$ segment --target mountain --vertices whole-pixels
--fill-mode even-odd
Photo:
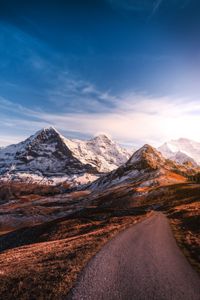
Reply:
[[[119,168],[100,178],[90,185],[91,189],[102,189],[126,183],[134,183],[138,184],[142,187],[161,185],[165,185],[171,183],[175,183],[181,181],[185,181],[187,176],[196,172],[195,168],[180,165],[170,160],[164,158],[161,153],[151,146],[146,144],[132,155],[130,159],[123,165],[119,167]]]
[[[99,135],[88,141],[74,140],[65,139],[65,143],[72,152],[74,156],[78,159],[84,164],[88,164],[97,169],[98,172],[104,172],[102,173],[108,172],[115,169],[127,161],[130,157],[130,153],[125,149],[120,146],[114,142],[108,137],[105,135]]]
[[[191,158],[191,157],[184,153],[180,151],[176,152],[175,154],[171,156],[170,157],[171,160],[176,162],[180,164],[185,164],[189,163],[192,164],[192,165],[197,167],[198,165],[195,161],[195,160]]]
[[[172,140],[163,144],[163,145],[158,148],[158,149],[165,157],[176,161],[180,163],[184,163],[188,161],[195,163],[199,165],[200,165],[200,143],[195,141],[183,138],[181,138],[177,140]]]
[[[62,177],[66,175],[70,177],[83,175],[86,174],[97,174],[110,171],[116,168],[130,157],[129,153],[110,139],[104,135],[98,136],[88,141],[72,140],[63,137],[53,126],[39,131],[24,141],[13,145],[8,146],[0,150],[0,174],[19,174],[22,178],[22,172],[26,178],[26,174],[33,176],[34,174],[36,180],[38,175],[39,180],[43,177],[58,176]],[[84,179],[87,181],[90,179],[86,178]]]
[[[90,171],[94,171],[93,167],[87,164],[83,164],[77,159],[66,145],[63,138],[55,128],[51,127],[46,129],[41,130],[24,141],[17,144],[11,145],[5,148],[0,151],[0,169],[2,174],[6,171],[19,171],[40,172],[44,175],[48,175],[60,173],[69,174],[76,174],[82,172]]]

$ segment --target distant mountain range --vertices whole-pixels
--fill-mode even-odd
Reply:
[[[134,153],[126,163],[117,169],[102,177],[98,179],[90,185],[90,188],[95,189],[103,189],[126,184],[134,183],[142,188],[153,187],[176,183],[186,181],[188,175],[192,175],[196,173],[197,168],[193,166],[183,165],[178,164],[171,160],[164,158],[160,152],[154,148],[149,145],[145,145]]]
[[[181,138],[177,140],[172,140],[163,144],[162,146],[157,149],[165,156],[165,157],[175,161],[181,164],[189,161],[196,165],[200,165],[200,143],[195,141],[183,138]]]
[[[89,183],[95,181],[93,186],[104,187],[128,180],[145,180],[150,181],[167,172],[174,172],[180,175],[184,172],[189,172],[200,165],[200,143],[185,139],[173,140],[164,144],[156,150],[148,144],[144,146],[136,152],[132,151],[132,157],[130,152],[113,141],[107,135],[99,135],[89,140],[67,139],[54,128],[50,127],[39,131],[22,142],[8,146],[4,148],[0,148],[0,179],[5,180],[11,180],[37,182],[51,184],[56,184],[62,182],[68,182],[73,185]]]
[[[30,178],[34,176],[34,180],[40,181],[44,178],[59,177],[64,179],[77,177],[81,178],[87,174],[87,175],[84,181],[93,180],[96,175],[109,172],[126,162],[129,158],[130,154],[127,150],[118,145],[105,135],[100,135],[88,141],[74,140],[68,139],[63,136],[54,128],[50,127],[39,131],[24,141],[13,145],[8,146],[0,150],[0,175],[16,178]]]

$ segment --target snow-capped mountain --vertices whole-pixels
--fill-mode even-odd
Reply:
[[[90,189],[101,189],[113,187],[113,186],[126,183],[132,183],[139,184],[141,187],[154,186],[161,184],[164,185],[171,183],[175,183],[180,181],[184,181],[188,175],[196,172],[196,169],[182,165],[182,166],[170,160],[164,158],[159,151],[149,145],[145,145],[134,153],[128,161],[117,169],[104,176],[103,176],[90,185]]]
[[[114,142],[108,137],[105,135],[99,135],[88,141],[77,140],[73,140],[65,139],[65,143],[72,152],[74,156],[78,159],[84,164],[88,164],[97,169],[98,171],[103,173],[111,171],[115,169],[127,161],[130,157],[130,153],[125,149],[120,146]]]
[[[195,161],[195,160],[191,158],[191,157],[184,153],[180,151],[179,151],[174,154],[175,155],[170,156],[170,159],[180,164],[185,164],[190,163],[194,166],[198,166],[198,165]]]
[[[177,140],[172,140],[163,144],[162,146],[158,148],[158,149],[165,157],[176,161],[180,163],[184,163],[189,161],[197,164],[200,165],[200,143],[195,141],[183,138],[181,138]]]
[[[15,174],[23,172],[37,176],[70,176],[88,174],[97,174],[101,172],[107,172],[113,170],[126,161],[131,156],[128,152],[103,134],[88,141],[72,140],[63,137],[55,128],[51,127],[39,131],[24,141],[13,145],[8,146],[0,150],[0,174]]]
[[[13,172],[17,171],[36,172],[40,172],[45,175],[49,175],[57,173],[72,174],[89,171],[95,170],[91,165],[81,163],[72,153],[65,143],[63,137],[53,128],[51,127],[46,129],[41,130],[24,141],[17,144],[11,145],[0,150],[0,167],[1,173],[8,171]]]

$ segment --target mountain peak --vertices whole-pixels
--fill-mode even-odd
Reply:
[[[132,161],[140,159],[146,154],[160,155],[159,154],[159,152],[154,148],[150,145],[148,144],[146,144],[143,146],[134,153],[130,159]]]
[[[99,139],[104,138],[102,139],[106,138],[104,139],[110,139],[110,138],[107,134],[103,133],[97,135],[93,138],[101,138]]]
[[[52,137],[55,137],[53,138],[60,136],[60,134],[57,130],[57,129],[52,126],[48,126],[50,127],[46,127],[38,131],[33,135],[29,138],[27,139],[32,141],[36,139],[40,139],[44,140],[48,139]]]
[[[186,142],[190,141],[190,139],[182,137],[181,137],[176,141],[183,142],[181,141]]]
[[[100,134],[96,136],[91,140],[93,140],[97,142],[114,143],[113,142],[112,140],[108,135],[104,134]]]
[[[58,132],[56,128],[53,126],[47,126],[49,127],[44,127],[43,130],[50,131],[54,131]]]
[[[180,160],[176,157],[180,157],[180,152],[181,152],[183,157],[183,155],[185,155],[193,160],[198,164],[200,164],[200,143],[186,138],[180,138],[177,140],[172,140],[163,144],[163,145],[158,148],[164,156],[165,157],[170,159],[175,160],[181,163],[182,163],[182,156],[181,159]]]
[[[134,153],[127,163],[128,165],[133,164],[141,164],[141,163],[147,167],[150,167],[157,168],[161,166],[165,163],[165,160],[161,153],[159,152],[154,148],[150,145],[146,144]]]
[[[58,133],[59,134],[58,130],[53,126],[47,126],[49,127],[45,127],[38,131],[38,133],[44,132],[48,133],[47,132],[51,133],[49,132],[54,133]]]

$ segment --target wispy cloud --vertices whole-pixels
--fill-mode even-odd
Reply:
[[[109,3],[114,7],[123,9],[127,10],[136,11],[140,11],[148,9],[152,5],[151,1],[147,1],[129,0],[108,0]]]
[[[27,127],[30,134],[44,126],[53,125],[63,132],[67,134],[71,137],[92,136],[100,132],[106,132],[121,143],[126,144],[140,145],[147,143],[157,146],[166,140],[174,138],[184,137],[199,140],[199,133],[198,129],[200,124],[199,116],[200,110],[200,105],[199,101],[195,100],[189,102],[188,99],[179,98],[155,97],[132,93],[134,94],[124,95],[120,98],[114,97],[113,102],[115,105],[112,110],[104,111],[98,111],[91,113],[87,111],[66,113],[67,112],[49,113],[39,110],[30,110],[24,107],[20,112],[24,114],[24,118],[12,118],[9,124],[9,119],[5,118],[0,121],[6,127],[12,127],[17,129]],[[12,109],[10,102],[3,101],[7,110]],[[29,122],[30,113],[35,121]]]
[[[163,1],[164,0],[155,0],[153,4],[152,12],[151,13],[148,19],[149,20],[154,16],[159,9]]]
[[[62,108],[62,110],[69,112],[86,112],[107,111],[113,108],[118,98],[109,93],[109,91],[101,91],[94,85],[87,81],[81,80],[80,78],[76,78],[71,74],[67,71],[59,72],[59,75],[54,78],[50,89],[46,90],[46,99],[52,103],[58,108]]]
[[[182,136],[195,139],[199,139],[199,135],[198,130],[200,123],[198,115],[194,115],[194,111],[199,110],[200,106],[198,102],[193,102],[193,109],[183,100],[177,99],[177,101],[165,98],[144,98],[142,101],[139,95],[137,104],[137,96],[134,97],[130,103],[130,99],[121,104],[111,112],[106,113],[100,113],[93,115],[89,114],[47,115],[45,113],[42,117],[50,122],[54,122],[54,125],[63,128],[67,123],[67,129],[72,129],[78,132],[84,132],[92,135],[98,132],[106,132],[122,143],[132,142],[134,144],[136,140],[140,145],[146,142],[158,145],[166,140],[173,138],[178,138]]]
[[[122,9],[129,11],[138,12],[151,12],[151,16],[153,16],[159,8],[163,1],[164,0],[147,0],[143,1],[137,0],[107,0],[111,5],[112,7]]]

